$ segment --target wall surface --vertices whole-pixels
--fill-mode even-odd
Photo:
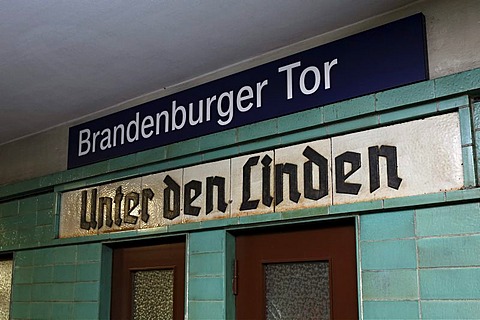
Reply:
[[[365,215],[361,216],[360,238],[364,319],[475,319],[480,311],[480,295],[478,291],[480,275],[479,260],[480,223],[479,225],[480,212],[479,203],[472,203]]]
[[[334,31],[265,55],[210,74],[165,90],[161,90],[129,101],[94,115],[84,118],[82,122],[150,100],[174,93],[187,88],[242,70],[325,43],[422,11],[426,17],[429,66],[431,79],[471,69],[480,67],[480,38],[478,32],[480,25],[478,14],[480,10],[480,2],[476,0],[432,0],[418,2],[405,8]],[[0,186],[13,182],[41,176],[65,170],[67,154],[68,127],[73,124],[61,125],[56,128],[0,146],[0,167],[9,169],[0,170]]]
[[[120,242],[155,239],[173,234],[187,235],[187,260],[185,314],[188,319],[232,319],[235,311],[235,300],[232,290],[235,231],[300,223],[321,223],[327,220],[353,216],[357,222],[357,258],[359,315],[361,319],[476,319],[480,313],[480,192],[479,184],[480,134],[480,103],[474,101],[480,94],[480,43],[478,38],[480,1],[440,1],[420,1],[400,11],[305,42],[178,87],[143,97],[136,102],[144,101],[256,64],[380,24],[422,10],[427,20],[431,80],[381,92],[277,118],[66,171],[66,155],[67,127],[61,127],[0,147],[1,156],[0,191],[0,255],[13,253],[14,262],[11,313],[11,319],[105,319],[109,317],[112,245]],[[149,229],[91,234],[83,237],[59,238],[59,201],[62,193],[107,183],[308,142],[431,117],[448,113],[458,115],[464,187],[458,190],[449,190],[403,197],[322,206],[314,208],[294,208],[290,210],[163,226]],[[117,107],[122,108],[134,105],[134,101]]]
[[[234,303],[231,287],[234,237],[229,233],[239,228],[295,223],[301,221],[321,221],[342,215],[356,217],[358,222],[358,266],[360,315],[365,319],[399,318],[448,319],[460,315],[464,318],[475,318],[480,312],[478,253],[480,230],[480,189],[476,187],[478,179],[476,148],[480,140],[480,109],[480,104],[471,104],[466,92],[479,93],[480,78],[478,69],[351,100],[176,144],[0,188],[0,252],[14,252],[14,264],[11,315],[13,319],[61,319],[104,318],[108,316],[110,296],[111,251],[108,246],[112,242],[164,236],[186,232],[188,252],[186,314],[192,319],[221,319],[232,318]],[[425,118],[447,112],[459,114],[465,189],[405,197],[326,206],[167,226],[140,231],[134,230],[63,239],[58,239],[58,202],[57,193],[100,183],[177,168],[237,155],[354,131],[362,131],[372,127]],[[313,114],[320,115],[322,123],[312,120]]]

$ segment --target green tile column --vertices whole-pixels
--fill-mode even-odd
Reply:
[[[187,319],[230,319],[234,318],[234,297],[232,293],[231,283],[234,257],[234,238],[224,230],[213,230],[193,233],[188,236],[188,242],[187,301]]]
[[[407,210],[361,215],[360,232],[360,253],[362,284],[363,319],[415,319],[420,318],[419,309],[419,296],[418,271],[415,234],[415,219],[413,210]]]
[[[419,268],[421,308],[423,319],[478,319],[480,314],[480,259],[480,207],[479,203],[463,203],[447,206],[416,209],[416,232],[419,237],[418,242]]]

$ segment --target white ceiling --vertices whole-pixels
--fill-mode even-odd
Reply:
[[[138,0],[12,0],[0,2],[0,144],[14,140],[81,117],[143,94],[164,88],[264,53],[383,13],[414,2],[410,0],[246,0],[239,1],[229,0]]]

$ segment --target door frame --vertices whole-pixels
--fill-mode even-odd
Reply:
[[[125,297],[122,297],[121,290],[118,290],[118,283],[122,281],[127,281],[130,287],[132,282],[131,271],[173,268],[174,272],[175,281],[182,282],[177,285],[183,289],[179,290],[175,289],[174,294],[174,319],[183,319],[185,314],[186,306],[186,284],[187,276],[186,272],[187,268],[187,236],[167,236],[167,237],[110,244],[111,254],[111,274],[110,297],[110,318],[121,319],[130,319],[132,310],[131,305],[124,302]],[[144,267],[135,265],[137,262],[128,261],[124,261],[125,254],[136,252],[148,252],[153,250],[171,250],[175,256],[161,263],[161,266],[152,266]],[[173,265],[172,262],[179,259],[180,250],[182,251],[183,265],[179,266]],[[151,263],[151,257],[147,257],[146,260],[138,261],[140,263]],[[115,266],[116,263],[122,265],[116,270]],[[119,269],[124,269],[123,271],[117,270]]]
[[[351,249],[354,251],[355,275],[356,313],[356,315],[359,319],[361,314],[361,299],[360,295],[361,291],[359,286],[360,282],[360,272],[361,272],[358,259],[359,255],[358,249],[359,233],[358,229],[359,223],[359,215],[351,215],[349,216],[330,218],[319,220],[318,219],[307,221],[283,221],[279,223],[268,223],[256,226],[246,226],[239,228],[226,230],[235,237],[235,242],[234,247],[236,250],[236,241],[237,237],[242,236],[259,234],[278,233],[291,230],[299,231],[303,230],[322,229],[332,228],[339,225],[349,226],[352,227],[354,234],[354,243]],[[286,260],[270,259],[263,259],[262,263],[286,262]],[[321,259],[314,259],[317,261],[324,261],[328,260],[331,262],[330,256],[323,254]],[[233,307],[235,309],[234,314],[237,315],[237,308],[236,297]],[[332,268],[329,269],[330,277],[332,273]],[[296,261],[301,261],[302,259],[293,258]],[[333,287],[329,289],[332,293]],[[237,253],[235,252],[234,256],[237,257]],[[237,263],[235,263],[235,268],[237,268]],[[234,271],[235,275],[238,271]],[[332,298],[330,303],[332,306]],[[264,284],[261,285],[264,289]],[[305,261],[309,261],[307,258]]]

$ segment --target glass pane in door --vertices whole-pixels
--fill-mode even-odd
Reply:
[[[274,264],[264,264],[266,315],[266,320],[287,319],[330,319],[330,297],[329,274],[329,265],[328,261],[319,261],[317,262],[272,263]]]
[[[133,319],[138,320],[168,320],[173,319],[174,280],[174,269],[163,269],[161,270],[145,270],[133,272]]]

